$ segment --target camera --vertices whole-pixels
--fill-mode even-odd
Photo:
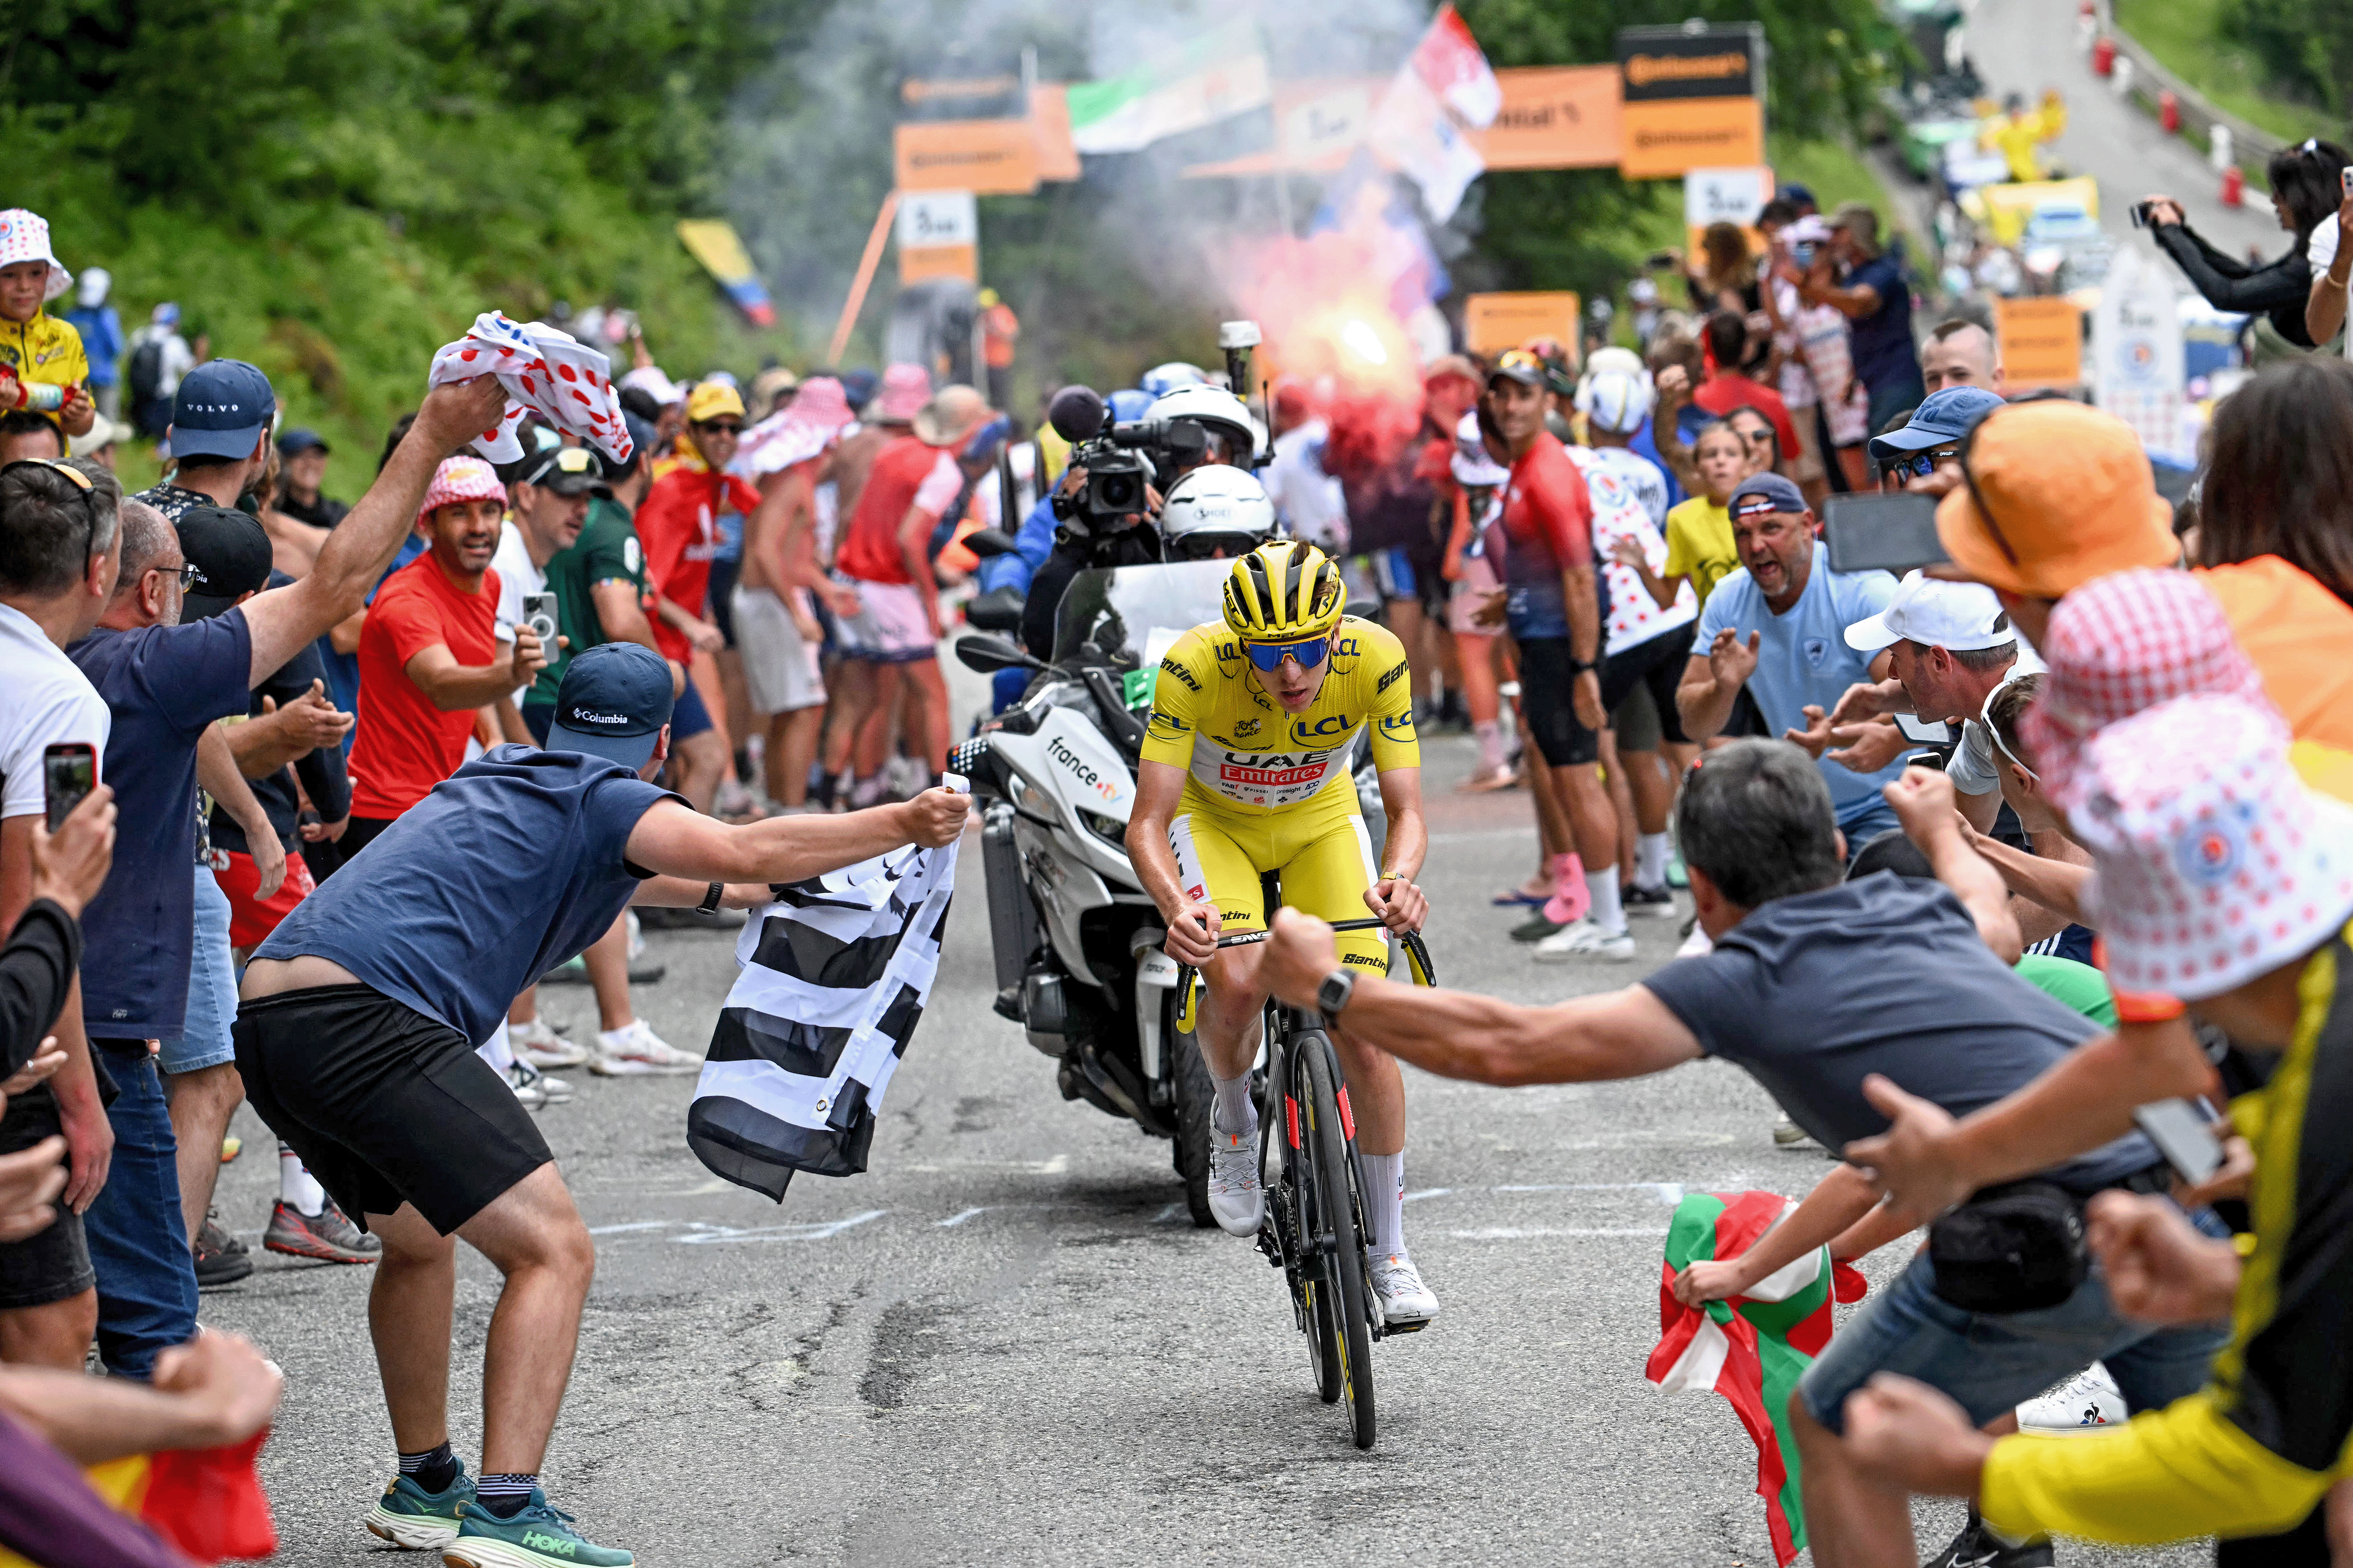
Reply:
[[[1105,401],[1090,388],[1073,385],[1058,395],[1049,411],[1049,422],[1073,446],[1069,465],[1086,469],[1087,479],[1076,493],[1058,492],[1052,501],[1055,517],[1095,535],[1125,527],[1124,519],[1147,511],[1146,487],[1163,473],[1198,462],[1207,448],[1207,432],[1192,420],[1144,420],[1114,423]]]
[[[2131,225],[2136,228],[2145,228],[2148,226],[2154,203],[2145,200],[2133,205],[2130,210]]]

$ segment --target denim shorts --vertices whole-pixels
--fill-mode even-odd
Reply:
[[[1964,1406],[1972,1426],[1981,1426],[2096,1361],[2104,1362],[2132,1413],[2158,1408],[2197,1390],[2208,1381],[2210,1362],[2230,1337],[2229,1322],[2164,1329],[2123,1319],[2113,1307],[2097,1268],[2068,1300],[2050,1309],[2009,1314],[1970,1313],[1935,1295],[1933,1265],[1924,1250],[1885,1290],[1866,1303],[1835,1335],[1799,1384],[1798,1394],[1813,1418],[1833,1433],[1842,1432],[1844,1401],[1879,1371],[1900,1373],[1934,1386]],[[2213,1236],[2222,1231],[2210,1211],[2192,1216],[2201,1232]]]
[[[190,979],[184,1031],[178,1038],[162,1040],[156,1063],[165,1074],[182,1074],[230,1062],[236,1056],[231,1029],[237,1009],[237,984],[231,953],[231,908],[211,868],[199,864],[195,874],[195,921]]]

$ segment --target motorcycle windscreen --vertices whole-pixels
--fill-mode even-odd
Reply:
[[[1053,658],[1058,662],[1077,658],[1082,645],[1092,643],[1113,667],[1121,670],[1155,668],[1161,652],[1180,635],[1205,622],[1222,622],[1222,585],[1232,566],[1229,561],[1205,561],[1159,563],[1081,571],[1071,580],[1058,608]]]

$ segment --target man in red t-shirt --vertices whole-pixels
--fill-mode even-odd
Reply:
[[[1802,449],[1788,405],[1776,391],[1741,374],[1736,370],[1747,339],[1746,321],[1736,311],[1720,310],[1710,316],[1704,328],[1714,371],[1691,396],[1693,404],[1722,419],[1743,405],[1753,407],[1771,421],[1779,450],[1775,470],[1787,474]]]
[[[943,768],[949,741],[947,698],[936,651],[943,626],[929,546],[934,529],[964,488],[964,477],[955,456],[990,412],[977,390],[954,384],[938,392],[915,416],[912,433],[887,445],[877,456],[835,556],[836,578],[858,595],[860,609],[839,626],[845,659],[845,711],[866,715],[856,733],[851,760],[855,774],[849,805],[870,805],[879,795],[891,721],[905,678],[910,697],[909,735],[932,774]]]
[[[716,656],[726,638],[707,616],[711,563],[718,547],[717,518],[731,511],[748,518],[758,506],[758,493],[725,470],[734,458],[745,416],[738,390],[719,381],[698,384],[687,401],[687,423],[677,443],[677,462],[657,479],[634,520],[653,597],[651,623],[658,649],[687,675],[671,720],[678,790],[696,810],[707,813],[732,764],[732,742],[712,716],[702,687],[718,691]]]
[[[358,651],[357,730],[350,761],[352,818],[340,847],[348,859],[460,766],[480,709],[528,683],[547,660],[529,626],[518,627],[512,647],[502,654],[493,628],[501,585],[488,565],[500,540],[506,491],[488,461],[466,454],[440,462],[417,521],[430,542],[428,551],[384,581],[367,612]]]

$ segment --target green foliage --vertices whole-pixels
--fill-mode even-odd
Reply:
[[[2315,134],[2343,140],[2349,107],[2344,85],[2353,68],[2353,0],[2117,0],[2116,24],[2152,52],[2169,69],[2221,108],[2289,142]]]
[[[2342,119],[2347,110],[2347,72],[2353,68],[2353,5],[2345,0],[2223,0],[2219,19],[2221,35],[2245,47],[2259,64],[2266,86],[2295,101],[2327,107]]]

